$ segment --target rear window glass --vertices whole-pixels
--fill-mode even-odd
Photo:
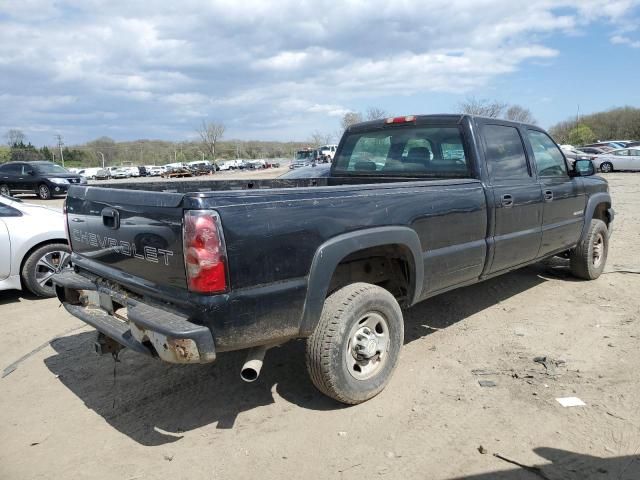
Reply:
[[[393,175],[446,177],[468,177],[470,174],[461,133],[457,127],[405,127],[401,128],[389,128],[368,132],[349,134],[344,141],[340,152],[334,161],[334,174]]]

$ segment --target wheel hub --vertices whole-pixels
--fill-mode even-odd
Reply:
[[[389,328],[386,319],[378,313],[371,312],[361,317],[352,329],[349,338],[349,343],[345,357],[346,366],[351,375],[358,380],[365,380],[375,375],[386,361],[386,355],[389,344]]]

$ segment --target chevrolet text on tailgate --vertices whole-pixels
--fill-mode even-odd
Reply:
[[[606,180],[595,176],[590,160],[577,160],[570,170],[564,155],[548,134],[536,126],[466,115],[403,116],[349,126],[341,139],[328,177],[241,181],[204,181],[70,187],[65,207],[73,268],[54,277],[58,297],[69,312],[99,330],[95,348],[101,353],[117,353],[123,347],[173,363],[209,363],[224,351],[249,349],[241,375],[248,382],[258,378],[266,349],[296,338],[307,338],[306,362],[313,385],[327,395],[348,405],[363,402],[382,391],[394,371],[404,339],[403,309],[442,292],[481,281],[552,256],[566,257],[576,278],[597,279],[605,265],[614,214]]]

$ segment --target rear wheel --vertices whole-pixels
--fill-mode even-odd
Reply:
[[[25,287],[36,295],[43,297],[51,297],[55,296],[55,290],[51,278],[55,273],[61,272],[64,268],[71,268],[68,261],[70,254],[70,250],[67,244],[61,243],[53,243],[42,246],[31,253],[24,262],[21,274],[22,281]]]
[[[380,287],[365,283],[355,283],[338,290],[326,299],[320,321],[307,343],[306,357],[308,370],[313,383],[324,394],[345,404],[356,404],[366,401],[381,392],[388,383],[395,368],[404,337],[402,312],[398,303],[391,293]]]
[[[592,219],[590,225],[588,232],[586,236],[570,253],[570,266],[572,274],[577,277],[587,280],[593,280],[598,278],[602,272],[605,266],[608,253],[608,231],[605,223],[602,220]]]
[[[0,195],[10,196],[11,193],[9,188],[8,185],[4,184],[0,184]]]
[[[51,192],[49,187],[45,184],[40,184],[38,187],[38,191],[37,193],[39,198],[45,200],[50,199],[51,197]]]
[[[614,172],[613,171],[613,167],[612,163],[608,162],[605,162],[601,164],[600,167],[601,172],[606,173]]]

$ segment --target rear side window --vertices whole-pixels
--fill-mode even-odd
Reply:
[[[547,134],[539,131],[532,130],[528,130],[528,135],[533,152],[539,176],[543,177],[554,176],[566,176],[567,172],[565,160],[563,155],[559,149]]]
[[[498,125],[485,125],[483,131],[486,147],[486,156],[489,174],[492,183],[515,180],[529,179],[530,175],[525,154],[524,146],[518,130],[514,127]]]
[[[433,126],[425,127],[412,125],[404,127],[383,128],[361,133],[351,133],[345,139],[341,149],[333,163],[333,174],[374,175],[425,177],[469,177],[470,173],[464,149],[463,137],[458,127],[445,126],[441,127]]]
[[[0,173],[16,175],[21,175],[23,169],[21,164],[12,164],[8,165],[4,165],[0,170]]]

